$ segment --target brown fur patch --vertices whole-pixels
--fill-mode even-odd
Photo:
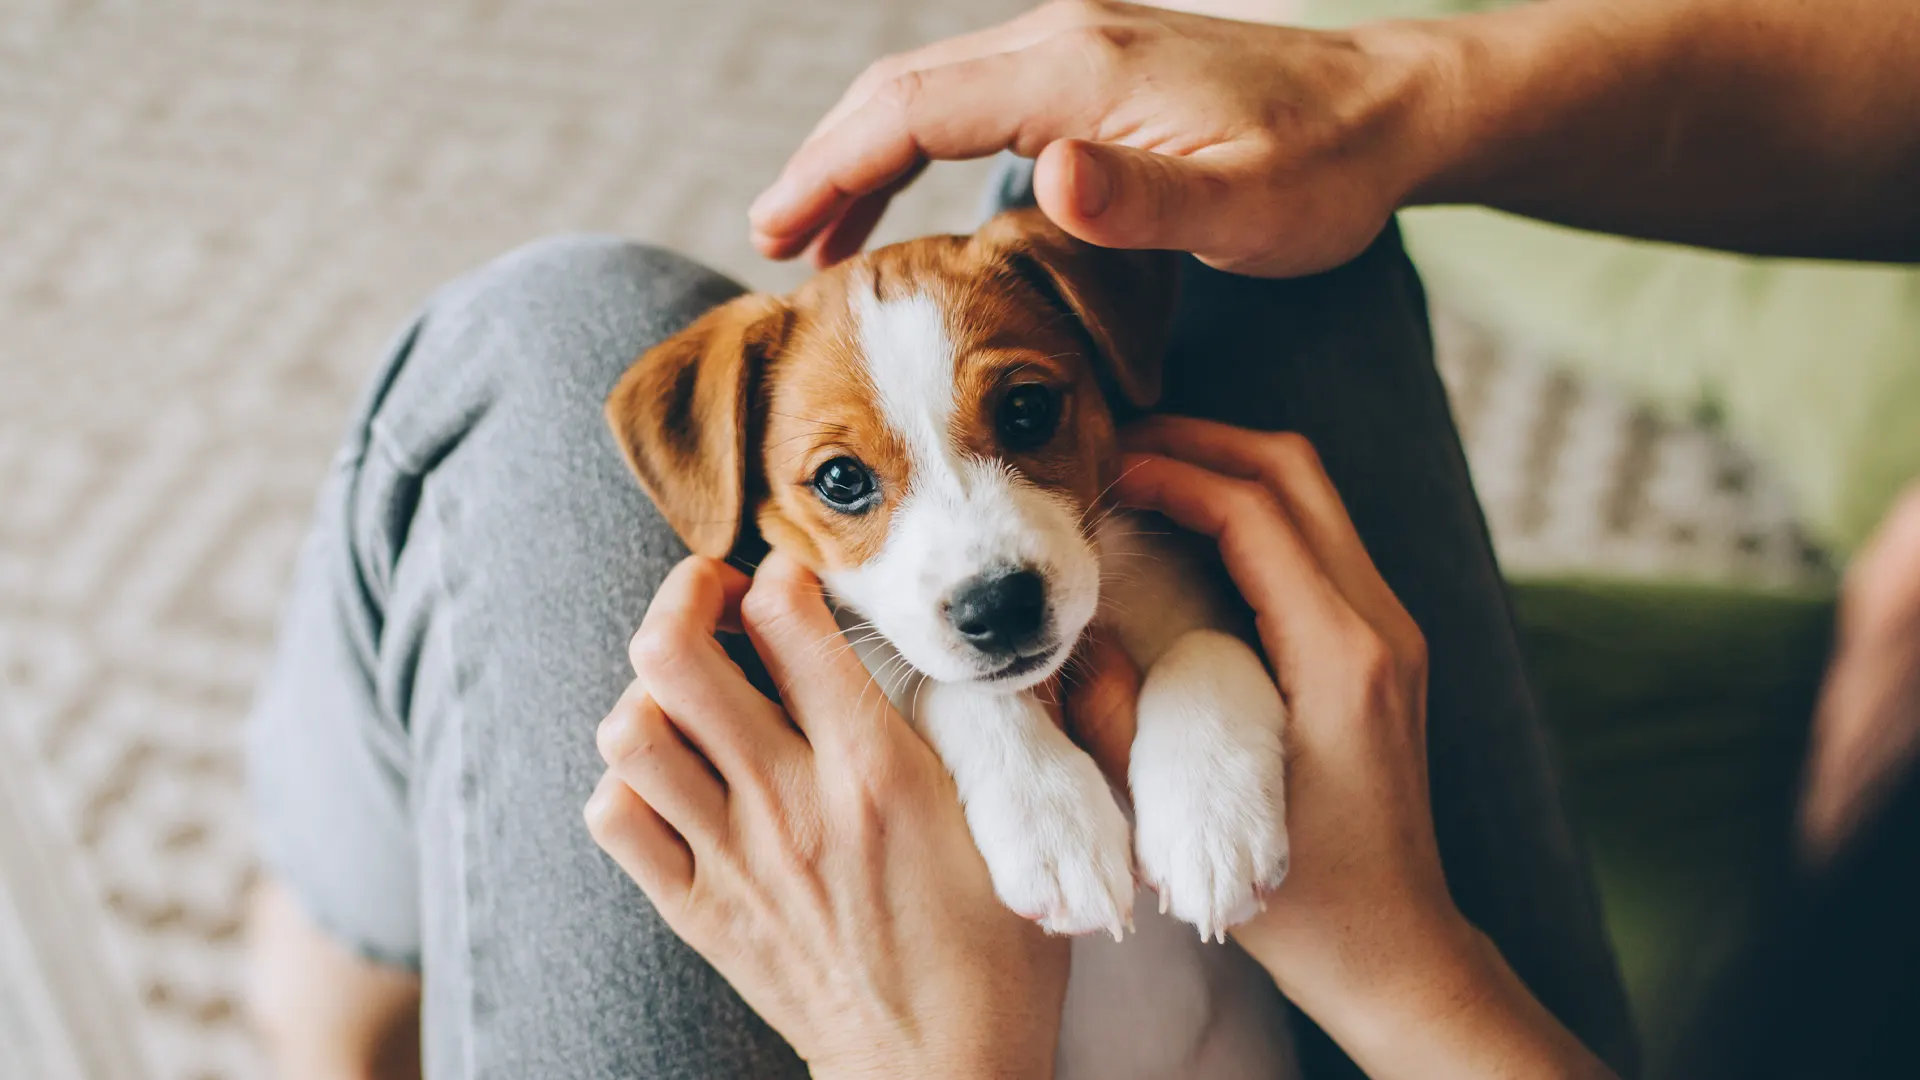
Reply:
[[[756,294],[736,298],[704,314],[690,326],[642,355],[624,374],[607,399],[604,413],[639,481],[670,524],[694,552],[718,558],[727,554],[738,538],[744,505],[750,497],[746,485],[750,457],[749,391],[768,358],[782,351],[780,347],[792,314],[782,299]]]
[[[1103,396],[1090,332],[1052,298],[1008,269],[1005,248],[964,237],[929,237],[877,250],[819,275],[793,296],[797,320],[781,355],[769,367],[761,406],[767,419],[762,460],[768,497],[757,518],[769,542],[789,546],[822,570],[854,567],[875,556],[884,544],[891,517],[912,481],[907,448],[886,424],[866,371],[852,289],[874,289],[883,301],[924,293],[940,304],[955,353],[955,407],[949,435],[968,455],[1005,461],[1032,483],[1067,498],[1085,517],[1114,474],[1117,457],[1112,416]],[[1007,392],[1027,383],[1042,383],[1060,396],[1059,428],[1045,446],[1012,454],[1001,445],[994,418]],[[843,454],[865,463],[878,477],[882,500],[863,514],[845,515],[826,506],[811,487],[818,467]]]
[[[853,289],[874,289],[883,301],[927,293],[941,307],[955,355],[955,407],[949,435],[965,454],[1006,461],[1033,484],[1068,498],[1086,517],[1115,474],[1114,422],[1102,388],[1110,380],[1138,404],[1158,388],[1160,359],[1172,310],[1172,257],[1163,253],[1103,252],[1073,241],[1034,212],[1002,214],[974,237],[934,236],[881,248],[821,273],[786,299],[744,298],[643,357],[609,402],[609,415],[642,479],[676,529],[703,553],[728,537],[747,502],[767,542],[791,551],[818,571],[864,564],[884,547],[891,518],[913,481],[907,448],[886,423],[862,356]],[[1005,394],[1024,383],[1043,383],[1060,395],[1059,428],[1044,446],[1014,454],[1001,445],[994,417]],[[841,455],[862,461],[877,478],[879,500],[853,515],[830,508],[812,487],[819,466]],[[745,359],[722,355],[733,346],[766,352]],[[736,438],[747,443],[745,461],[730,457]],[[690,456],[718,458],[688,468]]]
[[[884,423],[859,348],[858,328],[844,292],[824,287],[814,291],[828,295],[795,301],[803,315],[789,340],[789,347],[769,367],[759,406],[765,421],[761,460],[767,495],[756,517],[769,543],[779,545],[784,541],[818,570],[857,566],[876,554],[885,542],[887,523],[911,482],[906,449]],[[875,474],[880,500],[860,514],[847,514],[828,507],[812,486],[819,467],[842,455],[862,462]]]

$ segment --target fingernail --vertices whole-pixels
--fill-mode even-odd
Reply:
[[[1075,151],[1075,161],[1073,171],[1073,187],[1076,212],[1083,218],[1091,219],[1102,215],[1110,204],[1112,195],[1112,179],[1106,165],[1100,161],[1096,152],[1086,147],[1078,147]]]

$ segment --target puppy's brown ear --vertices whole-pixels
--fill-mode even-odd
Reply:
[[[618,382],[606,402],[605,415],[639,481],[669,523],[694,553],[724,559],[738,538],[745,508],[748,465],[749,397],[758,372],[785,335],[791,309],[778,297],[751,293],[717,307],[640,357]]]
[[[1086,330],[1116,388],[1135,407],[1149,408],[1161,395],[1164,355],[1170,338],[1177,294],[1178,254],[1166,251],[1106,249],[1085,243],[1062,230],[1037,209],[1021,209],[998,214],[977,233],[975,239],[1006,264],[1009,270],[1055,306],[1076,318]]]

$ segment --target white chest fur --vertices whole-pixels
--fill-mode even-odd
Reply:
[[[954,773],[973,831],[1004,901],[1062,931],[1077,933],[1057,1065],[1062,1080],[1170,1080],[1200,1077],[1268,1080],[1298,1075],[1284,1002],[1268,976],[1234,944],[1208,939],[1249,914],[1256,890],[1276,884],[1287,866],[1279,744],[1285,709],[1245,638],[1246,622],[1196,540],[1120,513],[1103,522],[1097,537],[1102,568],[1101,617],[1146,674],[1130,784],[1135,813],[1127,819],[1089,758],[1065,740],[1025,694],[995,695],[898,676],[904,665],[886,642],[856,633],[857,650],[896,702],[929,739]],[[1134,930],[1122,942],[1095,931],[1127,920]],[[1134,888],[1130,848],[1142,878],[1158,889]]]

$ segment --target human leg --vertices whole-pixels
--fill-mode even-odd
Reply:
[[[281,654],[253,716],[251,771],[268,865],[326,932],[369,959],[424,970],[423,1040],[429,1077],[799,1076],[791,1051],[663,924],[631,882],[594,847],[578,815],[602,768],[593,745],[595,725],[631,677],[623,648],[660,579],[685,551],[630,477],[599,413],[608,389],[638,354],[739,290],[732,282],[667,253],[604,238],[563,238],[526,247],[441,290],[392,352],[331,471],[282,634]]]

